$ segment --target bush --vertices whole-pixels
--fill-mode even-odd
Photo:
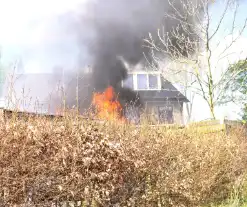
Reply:
[[[80,200],[94,201],[96,206],[110,206],[117,203],[121,206],[198,206],[221,201],[227,198],[234,189],[240,189],[244,178],[246,166],[246,146],[245,139],[240,130],[227,137],[224,132],[201,134],[191,129],[172,129],[161,127],[144,126],[140,127],[129,125],[115,124],[107,122],[103,123],[87,120],[67,117],[53,120],[32,117],[24,121],[14,119],[1,124],[0,129],[1,142],[0,147],[0,187],[2,191],[0,195],[0,204],[7,206],[29,202],[36,206],[39,205],[43,206],[48,202],[59,202],[73,200]]]
[[[113,146],[108,140],[108,135],[98,130],[97,126],[92,122],[74,122],[66,120],[59,121],[57,120],[37,119],[33,118],[28,121],[12,121],[6,124],[1,124],[0,133],[1,138],[0,151],[0,189],[3,190],[1,200],[10,205],[24,203],[31,199],[31,202],[37,205],[49,201],[81,200],[83,198],[93,199],[105,206],[113,193],[115,194],[124,178],[127,178],[132,171],[133,166],[133,162],[127,160],[120,150]]]
[[[148,201],[150,206],[158,206],[158,202],[165,206],[197,206],[207,204],[213,202],[221,201],[228,197],[234,188],[238,187],[240,188],[245,174],[246,164],[246,143],[245,139],[240,132],[230,136],[227,136],[222,132],[206,134],[199,134],[190,130],[165,130],[157,128],[154,130],[148,128],[136,131],[136,137],[130,140],[125,140],[126,147],[132,154],[133,160],[139,160],[143,162],[139,169],[148,175],[148,183],[149,189],[145,192],[144,203]],[[123,136],[124,137],[134,137],[132,136]]]

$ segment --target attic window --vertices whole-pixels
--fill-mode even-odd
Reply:
[[[147,78],[148,78],[147,74],[137,74],[137,89],[142,90],[148,89],[148,83]]]
[[[150,74],[148,75],[149,81],[149,89],[158,89],[158,84],[159,86],[158,81],[158,75],[156,74]]]
[[[136,90],[160,90],[161,88],[161,77],[160,73],[137,72],[133,72],[135,73],[128,74],[128,78],[126,80],[122,81],[122,86]]]

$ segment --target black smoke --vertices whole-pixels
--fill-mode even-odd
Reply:
[[[82,57],[86,53],[92,68],[92,74],[89,81],[79,81],[80,89],[79,93],[81,105],[86,106],[91,103],[90,98],[93,91],[102,92],[107,86],[113,86],[118,93],[123,103],[134,102],[141,105],[139,97],[135,92],[129,89],[122,89],[120,86],[121,81],[127,77],[127,70],[123,60],[131,66],[134,66],[139,63],[145,63],[146,59],[150,62],[152,62],[151,52],[149,48],[144,46],[144,40],[150,32],[158,45],[159,41],[157,34],[159,28],[168,33],[178,26],[181,22],[181,19],[173,18],[167,18],[167,14],[173,16],[180,17],[190,25],[186,30],[181,29],[182,32],[192,40],[194,37],[193,25],[197,23],[193,17],[188,16],[188,5],[198,7],[199,0],[108,0],[91,0],[83,8],[84,13],[78,16],[75,24],[73,24],[73,28],[76,32],[79,46],[87,49],[82,53]],[[68,92],[69,100],[68,104],[73,105],[76,98],[71,98],[71,94],[76,94]],[[177,39],[173,37],[172,41],[178,50],[182,50],[176,43]],[[85,97],[86,93],[89,98]]]

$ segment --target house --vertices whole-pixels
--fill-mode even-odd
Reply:
[[[122,81],[122,86],[130,88],[136,91],[139,95],[144,105],[144,113],[150,122],[156,124],[158,123],[161,124],[163,123],[170,124],[176,123],[174,124],[183,124],[183,104],[190,101],[168,81],[164,78],[160,72],[136,71],[130,71],[126,80]]]
[[[4,94],[5,104],[4,108],[11,110],[17,108],[23,111],[33,112],[37,113],[54,114],[56,113],[56,108],[60,107],[62,103],[61,96],[70,94],[70,97],[66,97],[66,105],[71,108],[78,100],[80,112],[91,105],[91,98],[89,97],[91,93],[88,80],[88,74],[84,74],[77,80],[73,74],[68,74],[64,77],[64,73],[55,73],[55,75],[47,74],[15,74],[5,87]],[[169,81],[165,80],[161,73],[157,72],[137,71],[129,71],[128,78],[121,83],[122,87],[126,87],[135,91],[141,99],[144,106],[144,114],[148,120],[155,124],[167,123],[170,124],[174,123],[183,124],[183,104],[188,102],[187,98],[170,83]],[[67,87],[67,91],[62,91],[63,85],[65,83]],[[80,93],[80,97],[77,101],[78,95]]]
[[[80,74],[77,78],[77,74],[70,73],[65,73],[61,72],[47,73],[17,73],[8,77],[3,85],[3,89],[1,95],[2,104],[1,104],[0,108],[10,111],[13,110],[17,110],[21,112],[25,112],[41,114],[57,115],[64,107],[78,109],[82,112],[87,110],[91,105],[92,86],[90,88],[90,78],[89,80],[90,73],[86,73]]]
[[[55,94],[57,94],[58,83],[54,84],[53,81],[53,77],[49,74],[34,74],[36,73],[23,74],[19,73],[14,75],[10,75],[6,78],[1,95],[2,102],[1,108],[8,110],[15,110],[28,112],[35,113],[44,114],[48,113],[51,101],[50,102],[50,97]]]

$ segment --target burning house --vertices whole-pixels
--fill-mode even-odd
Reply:
[[[59,111],[63,106],[63,100],[68,109],[78,108],[83,115],[90,109],[94,109],[96,119],[102,119],[128,121],[139,123],[141,115],[144,115],[151,123],[158,124],[164,123],[169,124],[175,123],[179,124],[183,124],[183,103],[188,102],[185,96],[180,92],[158,72],[136,71],[127,73],[127,78],[119,83],[116,88],[109,86],[103,91],[93,91],[90,86],[91,74],[84,73],[80,78],[78,82],[71,76],[63,77],[63,73],[60,74],[56,73],[56,80],[61,80],[56,82],[54,78],[53,74],[17,74],[14,78],[14,83],[7,83],[5,97],[5,110],[14,110],[18,108],[18,110],[32,113],[52,115],[61,115]],[[46,91],[43,93],[37,93],[37,91]],[[69,93],[69,99],[65,96]],[[78,105],[74,105],[77,99]],[[65,91],[62,87],[66,85]]]
[[[160,72],[140,71],[136,71],[134,72],[130,72],[127,79],[121,83],[124,87],[128,87],[136,91],[141,100],[143,105],[142,110],[147,119],[152,123],[157,124],[157,123],[162,124],[183,124],[183,104],[189,101],[181,92],[168,81],[166,80]]]
[[[85,5],[82,13],[78,12],[71,16],[66,16],[66,24],[69,24],[69,29],[77,38],[77,46],[82,50],[80,60],[82,60],[91,66],[90,74],[84,71],[66,70],[47,75],[43,74],[22,74],[16,81],[16,86],[14,86],[15,96],[13,92],[10,99],[18,99],[18,104],[9,103],[12,108],[16,105],[23,110],[34,111],[38,113],[47,113],[56,114],[56,110],[66,105],[69,108],[78,108],[82,114],[87,111],[92,107],[95,114],[98,118],[124,120],[129,119],[137,122],[142,113],[151,114],[150,119],[156,123],[182,123],[182,107],[183,103],[188,101],[172,84],[163,78],[160,73],[138,71],[132,72],[128,71],[126,64],[133,67],[146,61],[152,62],[152,55],[154,52],[144,45],[143,39],[152,33],[153,40],[159,44],[159,38],[157,34],[157,29],[160,28],[167,34],[175,29],[183,34],[185,38],[189,38],[193,41],[195,31],[192,30],[191,24],[196,24],[195,18],[185,15],[188,14],[186,5],[195,4],[199,10],[199,6],[197,0],[176,0],[172,1],[156,0],[137,0],[133,1],[121,0],[109,0],[105,1],[99,0],[90,1]],[[164,18],[170,15],[172,17],[174,12],[179,12],[181,17],[186,16],[186,24],[181,27],[181,21],[175,18]],[[170,37],[170,42],[182,53],[184,52],[180,45],[176,44],[176,37]],[[34,109],[35,100],[42,105],[41,109]],[[162,53],[164,62],[168,57]],[[32,104],[29,104],[28,97],[31,99]],[[80,62],[78,68],[83,68]]]

